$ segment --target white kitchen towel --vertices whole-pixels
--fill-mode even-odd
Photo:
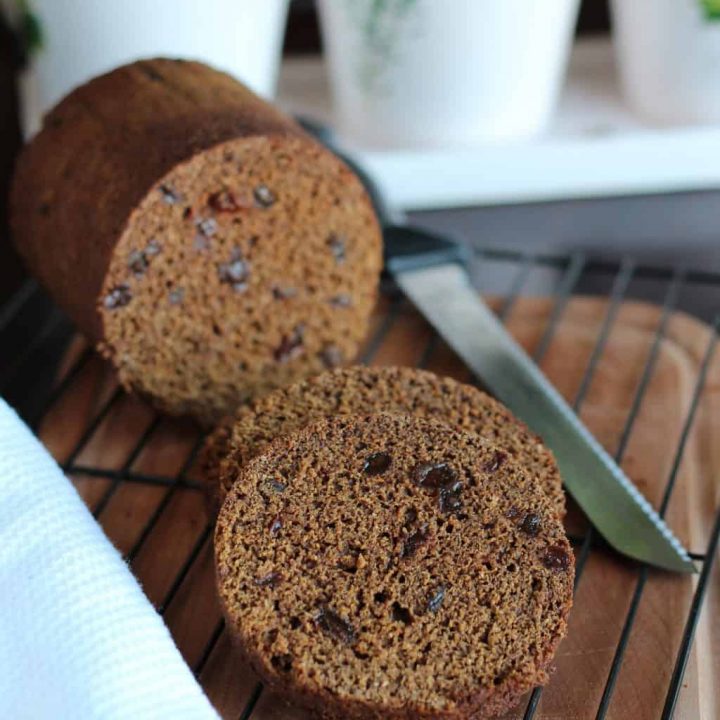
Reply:
[[[0,399],[0,717],[16,720],[73,720],[218,719],[215,713],[174,644],[168,630],[143,593],[134,577],[50,455],[9,406]]]

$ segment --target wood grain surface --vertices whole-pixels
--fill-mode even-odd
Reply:
[[[91,354],[49,410],[38,432],[59,462],[69,467],[77,488],[119,550],[125,555],[151,601],[162,611],[178,646],[223,718],[304,718],[303,712],[283,705],[282,698],[262,691],[252,671],[239,662],[222,627],[214,586],[211,530],[207,525],[202,494],[192,481],[198,477],[189,459],[201,436],[193,424],[159,417],[141,401],[118,391],[112,373],[98,357]],[[609,319],[607,300],[575,296],[566,304],[540,365],[570,403],[585,386],[579,414],[611,453],[622,449],[621,464],[653,504],[659,506],[676,462],[676,454],[711,333],[707,326],[679,312],[669,318],[631,429],[628,423],[661,319],[660,309],[644,303],[626,302]],[[536,717],[548,720],[595,718],[639,580],[642,592],[607,709],[607,718],[643,720],[660,716],[697,579],[643,570],[600,546],[592,548],[580,578],[568,636],[559,649],[551,682],[542,693]],[[694,422],[690,427],[667,510],[669,524],[692,551],[703,554],[720,497],[720,358],[712,359]],[[469,380],[468,371],[408,304],[384,300],[377,309],[364,358],[371,364],[422,365],[439,373]],[[674,717],[690,720],[720,718],[720,576],[715,568]],[[510,330],[530,352],[541,342],[553,310],[551,299],[518,299],[506,320]],[[571,506],[566,527],[578,546],[588,528],[581,514]],[[86,346],[78,337],[65,360],[61,375],[73,368]],[[604,326],[610,332],[600,355],[595,351]],[[522,718],[525,704],[507,717]],[[590,364],[595,370],[583,383]]]

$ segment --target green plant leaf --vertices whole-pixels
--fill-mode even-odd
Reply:
[[[30,6],[28,0],[17,0],[17,5],[19,13],[18,32],[22,42],[24,51],[26,57],[30,57],[43,47],[44,43],[44,36],[41,23],[38,17],[33,11]]]
[[[716,21],[720,20],[720,0],[700,0],[701,5],[706,19],[712,21]]]

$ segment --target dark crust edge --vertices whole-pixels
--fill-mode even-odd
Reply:
[[[208,518],[214,521],[218,516],[224,499],[220,492],[220,463],[228,451],[233,420],[234,416],[224,416],[213,430],[208,434],[203,443],[198,454],[197,464],[199,471]]]
[[[572,601],[565,607],[557,638],[553,644],[545,648],[545,652],[536,667],[536,673],[523,682],[515,679],[492,689],[483,688],[460,703],[451,711],[423,710],[401,707],[380,708],[369,705],[359,700],[348,703],[340,700],[330,692],[314,693],[289,682],[272,671],[259,653],[250,650],[232,630],[232,619],[221,600],[223,616],[229,632],[233,649],[243,662],[247,663],[256,674],[267,690],[276,692],[287,705],[300,707],[316,717],[328,720],[364,720],[371,718],[394,720],[488,720],[502,715],[517,707],[523,695],[535,687],[545,685],[550,680],[550,667],[557,648],[567,634],[567,617],[572,606]]]

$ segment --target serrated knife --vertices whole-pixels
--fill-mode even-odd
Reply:
[[[424,230],[400,223],[391,215],[375,184],[357,163],[334,147],[327,136],[310,123],[305,125],[356,172],[367,188],[383,227],[386,269],[403,291],[442,337],[493,394],[540,436],[555,455],[566,488],[608,544],[624,555],[657,567],[676,572],[695,572],[696,568],[682,545],[644,497],[584,425],[572,409],[539,368],[509,334],[472,286],[467,270],[468,252],[462,245]]]

